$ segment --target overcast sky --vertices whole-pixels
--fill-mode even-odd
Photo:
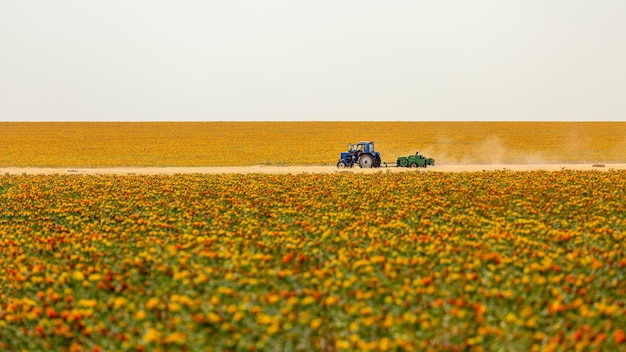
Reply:
[[[230,121],[305,120],[450,121],[454,120],[607,121],[626,121],[626,0],[427,0],[353,0],[255,0],[251,1],[81,0],[0,0],[0,121]]]

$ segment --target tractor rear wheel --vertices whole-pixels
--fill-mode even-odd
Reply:
[[[373,167],[374,163],[374,159],[372,155],[368,154],[364,154],[360,156],[359,160],[359,164],[361,168],[369,168]]]

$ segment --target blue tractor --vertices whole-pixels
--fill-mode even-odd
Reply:
[[[374,143],[370,141],[362,141],[356,144],[348,144],[348,151],[340,153],[340,158],[337,164],[338,169],[339,168],[353,167],[356,163],[362,168],[376,168],[381,166],[381,160],[380,153],[374,150]]]

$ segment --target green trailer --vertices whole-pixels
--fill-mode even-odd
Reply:
[[[417,151],[415,155],[404,156],[398,157],[397,162],[397,167],[409,167],[413,168],[422,167],[426,168],[428,166],[434,166],[436,161],[432,158],[427,158],[419,154]]]

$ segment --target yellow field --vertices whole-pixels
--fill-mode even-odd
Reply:
[[[451,173],[406,173],[265,175],[261,174],[187,175],[0,175],[0,351],[504,351],[623,351],[626,347],[626,254],[625,171],[562,171]]]
[[[0,166],[29,167],[191,166],[298,165],[334,165],[347,144],[365,140],[373,140],[385,161],[393,161],[399,156],[419,151],[427,156],[435,158],[438,164],[552,163],[618,163],[626,161],[626,123],[590,122],[326,122],[234,122],[150,123],[0,123]]]
[[[626,169],[515,172],[506,168],[497,171],[262,174],[258,173],[139,175],[0,174],[0,350],[103,351],[287,350],[300,351],[517,351],[623,350],[626,345],[625,206]],[[373,139],[386,162],[417,150],[441,163],[623,163],[626,158],[626,123],[387,123],[309,122],[305,123],[0,123],[0,166],[78,167],[159,166],[334,165],[346,143]]]

